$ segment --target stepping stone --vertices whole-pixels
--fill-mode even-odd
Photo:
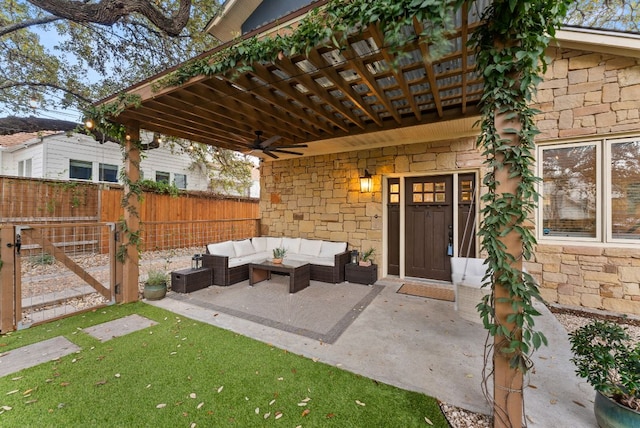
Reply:
[[[0,354],[0,377],[53,360],[80,351],[78,350],[82,349],[62,336],[59,336],[54,338],[22,347]]]
[[[133,314],[128,316],[94,326],[83,329],[84,332],[103,342],[107,341],[113,338],[121,336],[156,325],[159,323],[136,314]]]

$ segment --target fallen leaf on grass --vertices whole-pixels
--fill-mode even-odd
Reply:
[[[70,385],[70,382],[62,382],[61,381],[60,386],[65,387]]]
[[[271,413],[269,412],[267,413],[265,413],[263,417],[265,418],[263,419],[267,419],[269,418]]]
[[[282,381],[285,379],[282,377],[278,377],[277,379],[278,381]]]
[[[331,419],[331,418],[335,417],[335,414],[331,413],[327,414],[326,417],[327,419]]]
[[[37,399],[33,399],[33,400],[26,401],[25,404],[29,405],[30,404],[36,403],[38,401]]]
[[[190,393],[189,397],[193,399],[195,399],[197,397],[196,394],[197,393]]]
[[[305,411],[304,409],[301,415],[303,417],[307,416],[310,412],[310,410],[309,409],[305,409]]]
[[[157,405],[156,406],[157,409],[165,408],[167,404],[166,403],[162,403]]]
[[[203,407],[204,403],[205,402],[202,402],[198,404],[196,408],[199,409],[201,409]]]
[[[282,412],[276,412],[275,414],[275,418],[276,420],[280,419],[283,415]]]
[[[218,393],[222,392],[222,391],[224,387],[225,386],[220,386],[217,390]]]
[[[300,402],[296,405],[301,406],[305,406],[308,404],[305,402]]]
[[[358,400],[355,400],[355,402],[356,404],[361,406],[365,406],[366,404]]]
[[[195,422],[193,423],[191,423],[190,428],[195,428],[197,426]]]
[[[32,388],[30,389],[25,390],[22,394],[25,396],[29,394],[34,390]]]
[[[15,381],[22,379],[24,377],[22,376],[18,376],[20,377],[15,377],[10,380]]]
[[[310,401],[312,399],[308,397],[305,398],[301,400],[301,402],[305,402],[306,403]]]
[[[4,405],[0,408],[2,408],[2,410],[7,411],[12,410],[12,407]]]
[[[276,400],[274,399],[270,401],[269,404],[269,405],[273,405],[274,404]]]
[[[433,426],[433,424],[431,420],[429,418],[425,417],[424,416],[425,421],[428,425]]]
[[[6,395],[11,395],[16,393],[20,391],[17,389],[15,390],[13,390],[6,393]]]
[[[116,373],[114,376],[114,377],[119,378],[121,377],[121,374],[120,373]]]
[[[260,413],[260,410],[258,406],[255,410],[255,413],[258,414]]]
[[[107,380],[100,380],[95,383],[96,386],[102,385],[105,385],[107,382]]]

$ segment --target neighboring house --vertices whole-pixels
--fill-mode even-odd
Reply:
[[[120,146],[112,142],[102,143],[87,135],[75,133],[44,131],[37,133],[19,133],[11,135],[0,136],[0,171],[1,175],[68,180],[85,180],[94,182],[121,183],[120,174],[123,162]],[[141,177],[152,181],[173,183],[178,189],[208,191],[209,182],[207,176],[198,168],[192,168],[193,161],[187,153],[180,153],[181,149],[176,147],[177,153],[172,152],[167,144],[160,142],[160,146],[154,149],[146,150],[141,161]],[[154,136],[147,134],[142,134],[143,144],[148,144]],[[259,190],[252,188],[253,196],[259,195]]]
[[[479,241],[464,231],[481,220],[477,203],[486,171],[481,151],[476,147],[478,111],[476,107],[482,93],[482,78],[474,68],[473,52],[468,52],[463,37],[479,18],[471,9],[464,20],[456,17],[465,28],[452,36],[454,51],[429,63],[423,43],[418,43],[404,53],[399,72],[387,66],[395,54],[382,48],[379,30],[374,24],[351,36],[347,50],[319,47],[240,71],[231,79],[225,75],[195,77],[183,86],[152,92],[153,81],[132,87],[129,92],[143,96],[135,117],[153,116],[160,108],[166,127],[181,137],[181,122],[203,123],[196,131],[200,142],[243,151],[252,138],[249,129],[265,131],[265,139],[280,136],[284,149],[303,154],[278,153],[278,159],[272,156],[279,143],[255,147],[261,157],[261,224],[263,235],[306,237],[348,242],[351,249],[376,249],[379,275],[450,281],[449,244],[455,243],[452,254],[480,256]],[[526,266],[539,282],[546,301],[640,315],[640,37],[631,34],[570,28],[557,31],[557,39],[547,51],[551,63],[537,94],[537,167],[542,198],[535,216],[536,248],[534,258]],[[283,17],[274,15],[276,1],[227,1],[206,30],[224,42],[244,34],[266,36],[301,18],[310,9],[328,2],[287,2],[288,8],[295,4],[300,10]],[[372,174],[373,189],[361,191],[360,179]],[[176,101],[198,103],[198,110],[181,109]],[[209,93],[221,94],[226,102],[203,101]],[[126,111],[119,118],[125,123],[130,112]],[[139,123],[152,131],[153,123]],[[304,142],[308,147],[289,148]]]

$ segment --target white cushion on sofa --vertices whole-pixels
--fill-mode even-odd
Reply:
[[[212,254],[221,256],[234,257],[236,256],[233,243],[230,241],[224,241],[224,242],[209,244],[207,246],[209,253]]]
[[[270,252],[274,249],[280,247],[282,242],[282,238],[278,237],[267,237],[267,240],[266,251]]]
[[[263,252],[267,250],[267,238],[265,237],[255,237],[251,240],[253,246],[255,250],[255,252]]]
[[[256,252],[250,240],[246,238],[246,240],[237,241],[233,241],[233,246],[237,257],[242,257],[250,254],[254,254]]]
[[[301,239],[300,243],[299,252],[297,253],[304,255],[315,256],[319,255],[321,247],[323,240],[317,240]]]
[[[287,253],[296,253],[296,255],[299,251],[301,238],[289,238],[283,237],[282,240],[282,245],[287,251]]]
[[[347,242],[336,242],[322,241],[321,249],[318,257],[332,257],[336,255],[345,251],[347,246]]]

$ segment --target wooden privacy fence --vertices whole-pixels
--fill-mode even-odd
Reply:
[[[99,184],[76,181],[61,181],[55,180],[0,176],[0,223],[61,223],[94,221],[101,222],[117,222],[123,215],[122,201],[123,195],[122,187],[118,185]],[[257,199],[220,196],[207,192],[182,192],[176,197],[164,194],[144,192],[139,218],[143,222],[165,222],[205,220],[259,219],[259,204]]]

